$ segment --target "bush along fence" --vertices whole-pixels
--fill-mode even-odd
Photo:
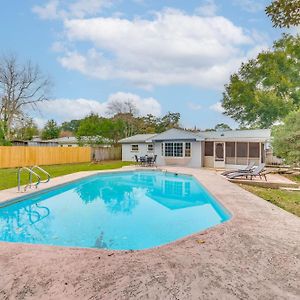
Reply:
[[[76,163],[91,162],[92,152],[90,147],[39,147],[17,146],[0,146],[0,168],[9,168],[26,166],[41,165],[48,165],[61,164]]]

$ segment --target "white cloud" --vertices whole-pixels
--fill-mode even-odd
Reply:
[[[152,114],[156,116],[160,116],[161,114],[161,106],[159,102],[155,99],[151,97],[147,98],[142,98],[136,94],[120,92],[118,92],[109,96],[107,103],[105,103],[106,105],[113,101],[117,100],[120,101],[125,102],[129,100],[130,102],[134,104],[138,111],[140,115],[144,116],[148,114]]]
[[[263,12],[266,5],[267,4],[263,2],[265,1],[257,0],[234,0],[233,3],[235,5],[240,7],[244,10],[251,13],[257,13],[255,12],[261,11]]]
[[[255,47],[256,42],[251,33],[247,33],[240,27],[236,26],[229,20],[221,16],[214,16],[206,17],[195,15],[188,15],[180,11],[167,9],[156,14],[153,20],[137,18],[132,20],[116,18],[98,18],[65,20],[64,24],[67,38],[73,47],[78,42],[84,42],[90,45],[90,49],[84,53],[77,50],[67,51],[58,59],[63,66],[71,70],[76,70],[86,75],[101,79],[125,79],[138,86],[149,88],[160,85],[185,84],[211,88],[221,88],[231,73],[237,69],[241,62],[247,58],[247,53],[245,49]]]
[[[158,116],[161,114],[161,106],[157,99],[151,98],[143,98],[139,96],[134,94],[121,92],[117,92],[109,96],[107,100],[102,102],[97,101],[97,100],[80,98],[78,99],[55,99],[50,101],[44,102],[39,106],[39,110],[41,115],[34,119],[41,127],[47,119],[53,118],[59,122],[68,121],[74,119],[80,119],[92,113],[96,113],[102,116],[107,116],[107,111],[108,105],[110,102],[115,100],[124,101],[124,102],[130,100],[136,107],[140,115],[144,115],[151,114]]]
[[[214,0],[204,0],[201,6],[198,7],[195,11],[197,14],[205,16],[212,16],[216,15],[217,9],[218,11],[218,6],[216,4]]]
[[[32,8],[32,11],[38,15],[42,19],[46,19],[51,20],[55,19],[76,18],[82,18],[88,16],[94,16],[105,7],[110,6],[113,0],[77,0],[73,1],[55,0],[49,0],[46,4],[42,5],[37,5]]]
[[[221,102],[218,102],[214,104],[209,107],[209,109],[213,110],[214,111],[219,113],[223,113],[224,112],[224,108],[222,106]]]
[[[200,104],[192,102],[188,102],[187,104],[189,109],[194,110],[200,110],[202,107]]]

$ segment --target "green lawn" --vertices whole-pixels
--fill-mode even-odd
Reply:
[[[272,189],[260,187],[245,185],[240,184],[241,187],[250,192],[276,205],[300,217],[300,192],[298,191],[285,191],[276,189]]]
[[[289,179],[297,183],[300,183],[300,175],[296,175],[286,174],[284,176]]]
[[[108,161],[97,164],[88,163],[74,164],[55,165],[49,166],[41,166],[52,176],[50,177],[55,177],[82,171],[102,170],[106,170],[120,168],[123,166],[133,164],[129,162],[115,161]],[[0,169],[0,190],[11,188],[17,186],[17,168],[12,168],[8,169]],[[23,172],[21,180],[22,185],[28,183],[28,173]]]

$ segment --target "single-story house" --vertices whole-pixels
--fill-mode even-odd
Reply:
[[[40,139],[40,138],[35,137],[31,140],[12,140],[11,142],[13,146],[23,146],[40,147],[57,147],[58,145],[58,143],[54,141],[48,140],[50,141]]]
[[[58,144],[59,147],[77,147],[79,146],[78,139],[76,137],[72,136],[68,137],[61,137],[49,140],[50,141]]]
[[[122,161],[135,161],[135,156],[157,155],[157,166],[174,165],[192,167],[231,168],[242,167],[254,161],[256,165],[265,162],[266,156],[266,150],[270,147],[271,133],[270,129],[244,130],[216,131],[206,131],[194,132],[173,128],[162,133],[156,134],[140,134],[123,139],[119,141],[122,145]]]

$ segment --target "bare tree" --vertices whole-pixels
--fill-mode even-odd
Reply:
[[[112,100],[108,105],[108,113],[109,115],[126,114],[132,114],[130,115],[135,116],[138,114],[138,110],[136,106],[131,99],[124,101],[116,99],[114,100]]]
[[[37,104],[48,99],[49,92],[51,84],[49,79],[43,75],[37,65],[33,65],[31,61],[23,64],[19,64],[16,56],[11,54],[0,57],[0,126],[6,140],[11,139],[11,130],[14,122],[21,118],[23,118],[25,113],[24,110],[27,107],[36,108]]]

